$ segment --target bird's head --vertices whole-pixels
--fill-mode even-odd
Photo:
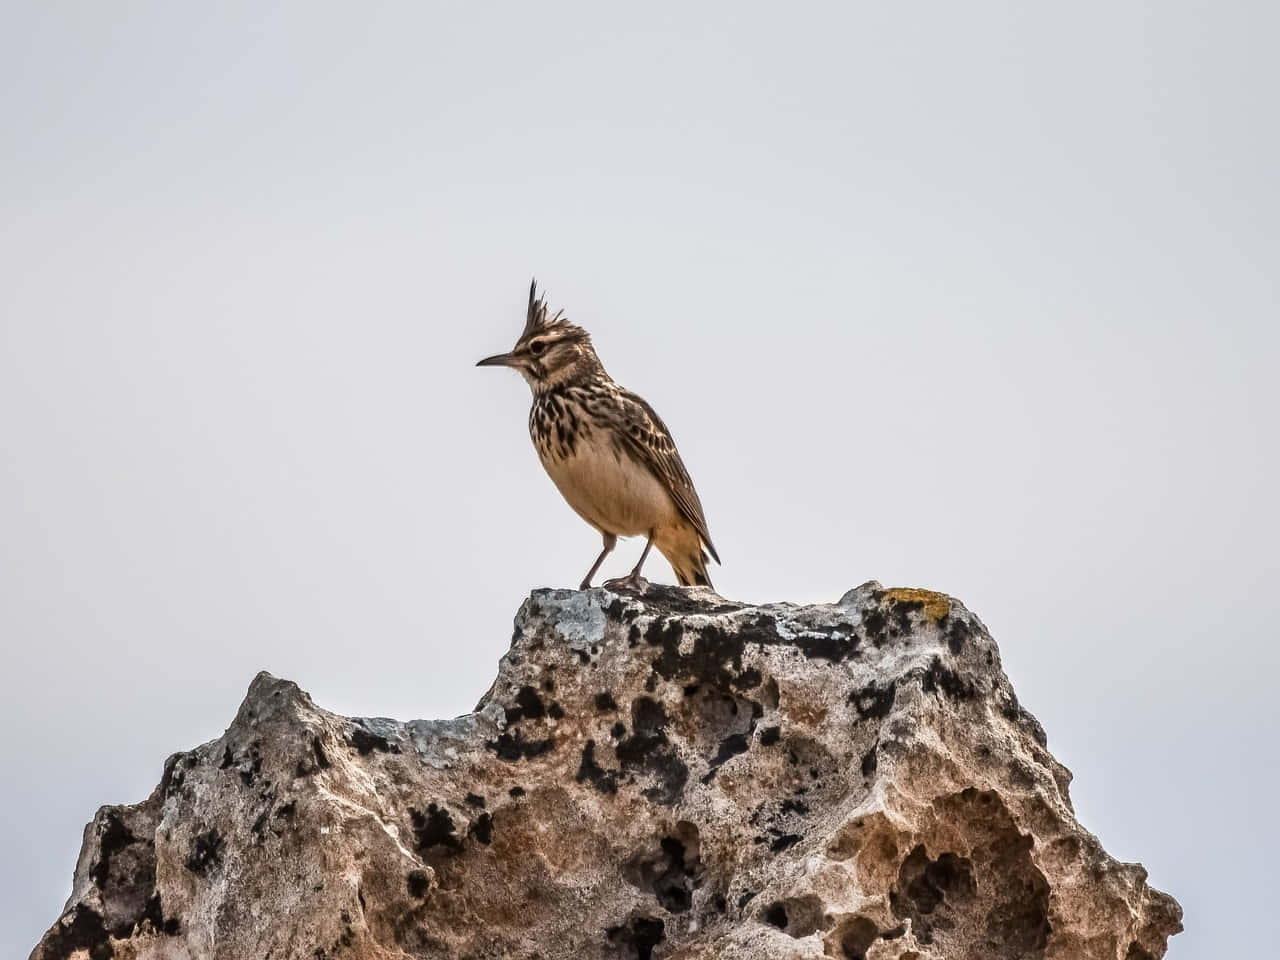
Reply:
[[[518,370],[536,393],[604,373],[588,333],[565,318],[561,310],[550,316],[545,300],[538,296],[535,280],[530,289],[525,329],[511,351],[480,360],[476,366],[508,366]]]

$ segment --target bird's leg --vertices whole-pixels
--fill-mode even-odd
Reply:
[[[641,569],[653,544],[653,540],[655,531],[651,530],[641,555],[634,569],[626,577],[609,580],[604,583],[605,587],[611,589],[630,589],[643,590],[647,583],[641,575]]]
[[[590,589],[592,579],[607,556],[612,551],[616,545],[617,539],[615,535],[606,533],[603,536],[603,550],[595,561],[582,582],[579,589],[584,590]]]

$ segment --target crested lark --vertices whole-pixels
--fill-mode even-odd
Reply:
[[[584,590],[620,537],[644,535],[647,541],[638,563],[627,577],[605,583],[611,587],[641,587],[640,570],[653,545],[668,559],[681,585],[711,586],[707,570],[707,553],[720,562],[710,538],[701,503],[667,427],[645,400],[617,384],[605,371],[585,330],[569,322],[560,311],[549,317],[546,302],[537,295],[536,282],[531,286],[525,328],[512,351],[480,360],[478,366],[508,366],[519,370],[534,392],[528,427],[542,464],[569,505],[603,536],[603,549],[579,587]]]

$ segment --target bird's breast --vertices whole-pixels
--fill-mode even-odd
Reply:
[[[543,466],[569,505],[588,522],[604,533],[625,536],[647,535],[650,531],[668,524],[674,519],[675,505],[667,490],[650,471],[610,440],[607,429],[581,422],[572,437],[562,436],[553,426],[541,437],[535,428],[532,433]]]

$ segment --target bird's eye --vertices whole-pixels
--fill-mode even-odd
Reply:
[[[533,341],[529,347],[530,352],[535,356],[540,355],[544,352],[546,345],[546,341]]]

